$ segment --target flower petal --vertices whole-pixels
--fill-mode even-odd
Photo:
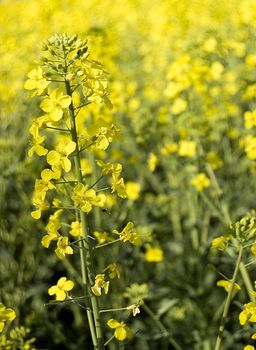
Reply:
[[[67,280],[64,284],[63,289],[66,291],[71,291],[69,290],[73,289],[74,285],[74,282],[70,280]]]
[[[71,105],[71,97],[67,95],[65,95],[61,97],[58,102],[59,104],[59,106],[60,104],[62,108],[66,108],[69,107],[70,103]]]

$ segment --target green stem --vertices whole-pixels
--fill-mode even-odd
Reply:
[[[250,277],[246,268],[246,265],[242,262],[241,261],[240,268],[240,272],[244,283],[247,290],[247,293],[250,300],[254,302],[255,301],[255,297],[252,294],[252,293],[254,290]]]
[[[104,346],[103,333],[101,325],[99,309],[98,302],[95,295],[91,294],[91,287],[93,284],[92,277],[93,273],[92,268],[92,257],[88,234],[87,232],[86,217],[85,213],[80,210],[78,210],[81,222],[83,240],[79,242],[79,246],[83,249],[80,249],[80,256],[82,275],[82,279],[84,287],[86,294],[90,293],[91,295],[92,314],[87,309],[87,315],[91,334],[93,343],[95,350],[103,350]],[[83,183],[83,179],[81,169],[81,165],[79,149],[77,132],[75,118],[74,107],[72,101],[69,107],[69,114],[71,129],[72,140],[76,143],[76,148],[74,157],[75,167],[75,171],[77,179],[80,183]],[[66,91],[67,95],[72,96],[71,87],[69,81],[65,81]]]
[[[122,311],[127,310],[125,311],[130,310],[126,307],[122,307],[124,308],[109,309],[106,309],[100,310],[100,313],[105,313],[109,312]]]
[[[211,209],[214,211],[224,225],[228,225],[229,226],[232,222],[227,208],[221,208],[221,210],[218,209],[210,200],[206,195],[205,193],[201,192],[200,191],[200,196],[209,207]],[[255,301],[255,299],[252,294],[253,290],[253,286],[249,275],[245,265],[242,261],[239,267],[241,275],[247,291],[248,297],[249,297],[251,301]]]
[[[46,128],[54,130],[56,130],[64,132],[69,132],[72,130],[68,129],[60,128],[47,126]]]
[[[162,333],[165,338],[166,338],[173,347],[176,350],[183,350],[171,335],[160,320],[156,317],[155,313],[144,303],[142,306],[142,307],[159,329]]]
[[[207,196],[204,192],[199,192],[199,194],[205,203],[216,215],[224,225],[230,224],[230,222],[227,223],[227,219],[225,217],[217,207]]]
[[[119,239],[117,239],[113,241],[102,244],[94,247],[94,249],[96,249],[110,245],[120,241],[120,237]]]
[[[232,300],[233,294],[233,292],[239,269],[242,257],[243,251],[243,246],[240,246],[238,256],[236,262],[235,269],[232,278],[228,293],[225,304],[224,309],[222,316],[221,322],[219,328],[218,336],[217,337],[215,346],[215,350],[220,350],[221,348],[221,343],[223,338],[223,334],[227,320],[229,308]]]
[[[105,342],[104,346],[108,345],[114,338],[114,335],[113,335]]]

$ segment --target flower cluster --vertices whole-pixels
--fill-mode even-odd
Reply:
[[[111,116],[104,116],[103,112],[101,118],[95,111],[103,111],[102,105],[106,105],[111,110],[112,105],[108,97],[108,87],[107,74],[100,63],[89,59],[87,43],[79,39],[76,35],[70,36],[64,34],[54,36],[42,44],[42,55],[39,66],[28,74],[28,79],[23,86],[27,89],[33,91],[33,95],[41,97],[40,108],[43,114],[33,119],[30,129],[30,133],[32,137],[32,146],[29,151],[30,157],[36,154],[41,157],[45,157],[46,168],[41,171],[41,178],[35,181],[34,192],[32,202],[35,208],[31,215],[36,219],[40,218],[43,211],[51,210],[41,243],[46,249],[54,245],[54,252],[59,259],[63,260],[69,255],[79,252],[80,258],[83,290],[88,292],[88,315],[92,313],[95,324],[88,318],[88,322],[94,343],[98,341],[101,324],[97,297],[101,296],[103,292],[108,295],[110,284],[110,279],[120,278],[120,271],[116,262],[109,262],[106,268],[101,273],[95,274],[93,249],[121,241],[136,244],[138,237],[134,229],[134,224],[130,221],[120,233],[114,229],[113,233],[118,235],[119,239],[115,240],[105,232],[93,231],[100,244],[93,247],[91,240],[90,227],[87,222],[93,209],[113,206],[115,202],[111,193],[108,197],[103,191],[110,189],[122,198],[126,198],[126,188],[122,174],[122,165],[117,162],[105,162],[107,149],[118,136],[120,129]],[[68,293],[74,288],[74,282],[62,276],[56,283],[48,289],[48,294],[55,297],[56,301],[64,301],[71,298]],[[115,329],[115,337],[119,340],[123,340],[130,335],[129,329],[123,322],[114,324],[110,326]],[[130,182],[130,199],[134,200],[138,197],[139,189]],[[94,104],[96,109],[89,112],[90,117],[83,115],[84,107],[90,108],[90,104]],[[139,313],[138,305],[133,305],[128,308],[122,308],[130,311],[135,315]],[[99,181],[107,182],[109,177],[111,182],[111,187],[99,188]],[[101,169],[101,174],[98,178],[98,169],[96,165]]]
[[[135,230],[134,232],[134,225],[132,222],[128,222],[126,226],[125,226],[121,232],[116,231],[118,230],[113,230],[112,232],[117,235],[119,235],[120,240],[124,242],[130,241],[129,242],[136,245],[138,242],[139,238],[136,232]]]
[[[73,193],[72,200],[73,200],[76,207],[81,208],[82,212],[88,213],[92,210],[93,206],[102,207],[103,207],[104,203],[105,195],[101,196],[96,194],[95,190],[88,188],[89,187],[80,183],[75,186]]]
[[[5,326],[6,322],[10,322],[14,320],[16,318],[16,314],[14,310],[10,308],[6,308],[6,306],[2,303],[0,303],[0,333],[2,332]]]

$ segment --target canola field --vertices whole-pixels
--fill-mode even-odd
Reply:
[[[135,0],[71,0],[2,0],[0,4],[0,291],[0,350],[186,350],[256,350],[256,17],[256,0],[161,0],[157,1]]]

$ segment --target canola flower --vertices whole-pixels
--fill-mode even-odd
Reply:
[[[161,248],[157,247],[148,247],[146,248],[145,257],[145,261],[150,262],[161,262],[163,259],[163,252]]]
[[[24,87],[25,89],[30,90],[35,90],[34,94],[37,95],[41,95],[50,83],[50,82],[46,80],[43,74],[43,71],[41,67],[38,67],[38,68],[31,70],[28,74],[29,79],[25,82]]]
[[[55,250],[55,252],[58,257],[59,258],[63,260],[66,256],[66,254],[71,255],[69,254],[73,254],[73,249],[69,244],[69,238],[67,237],[60,236],[59,238],[58,236],[57,247]]]
[[[64,112],[64,110],[68,108],[71,103],[71,97],[67,95],[64,95],[62,91],[56,89],[50,92],[49,91],[49,96],[44,99],[43,100],[40,104],[41,109],[45,112],[47,113],[47,117],[48,117],[50,121],[56,122],[60,120],[63,116]]]
[[[217,286],[219,287],[223,287],[224,288],[226,292],[230,292],[229,291],[232,285],[231,281],[225,280],[220,280],[217,282]],[[241,290],[241,286],[240,288],[239,284],[235,283],[233,287],[234,291],[238,291]]]
[[[218,249],[224,251],[226,249],[232,238],[232,236],[230,235],[226,236],[220,236],[213,239],[211,243],[211,247],[213,250]]]
[[[141,188],[140,184],[135,182],[129,181],[127,182],[126,182],[125,186],[127,199],[134,201],[135,201],[139,198],[140,194]]]
[[[58,281],[56,285],[53,286],[48,289],[48,294],[51,296],[55,295],[56,300],[61,301],[65,300],[67,298],[68,294],[67,292],[71,291],[74,287],[74,282],[70,280],[69,280],[65,277],[61,277]]]
[[[16,314],[14,310],[10,308],[6,308],[6,306],[2,303],[0,303],[0,333],[2,332],[5,326],[6,322],[10,322],[14,320],[16,318]]]
[[[132,222],[128,222],[126,226],[125,226],[121,232],[120,232],[116,230],[112,230],[113,234],[119,235],[120,240],[124,242],[128,242],[127,241],[135,245],[136,244],[137,244],[139,239],[138,235],[134,229],[134,225]]]
[[[77,237],[82,236],[82,227],[80,222],[78,221],[74,221],[72,222],[71,222],[70,226],[71,228],[69,232],[73,237]]]
[[[239,321],[241,325],[245,325],[248,322],[252,322],[252,323],[256,322],[256,304],[255,302],[251,302],[244,305],[244,309],[239,315]]]
[[[158,159],[156,155],[155,154],[151,152],[148,157],[148,167],[151,172],[154,172],[158,163]]]
[[[115,330],[114,333],[114,337],[119,340],[122,341],[126,339],[131,337],[131,331],[129,327],[122,321],[120,322],[114,319],[109,319],[111,320],[108,320],[107,324],[110,328]]]
[[[191,180],[191,184],[200,192],[209,187],[210,185],[210,179],[204,174],[206,173],[199,173]]]
[[[152,59],[144,57],[145,67],[143,74],[151,75],[153,71],[156,76],[155,70],[158,65],[160,71],[164,71],[163,63],[165,51],[170,51],[170,42],[174,49],[175,54],[168,69],[168,74],[165,82],[166,86],[174,81],[175,90],[171,88],[167,99],[180,97],[189,102],[185,112],[190,112],[191,101],[194,102],[201,98],[204,103],[200,103],[203,107],[197,108],[196,112],[198,119],[203,120],[206,125],[206,129],[211,129],[211,125],[218,124],[220,116],[219,110],[225,110],[228,114],[223,118],[230,118],[234,112],[234,106],[232,106],[232,96],[235,96],[235,100],[241,101],[241,96],[239,90],[243,91],[243,87],[240,76],[236,77],[234,81],[230,81],[226,74],[226,71],[236,71],[235,68],[229,67],[228,63],[221,60],[223,67],[219,62],[218,56],[222,50],[232,56],[232,60],[239,64],[240,61],[244,61],[249,69],[253,69],[255,65],[254,55],[247,52],[250,46],[243,26],[254,27],[254,9],[252,1],[243,1],[238,4],[232,2],[231,6],[233,6],[237,9],[235,17],[232,11],[228,12],[229,4],[221,4],[222,18],[228,15],[229,21],[229,28],[232,28],[232,41],[226,33],[219,32],[217,23],[223,23],[213,18],[217,17],[216,8],[212,2],[207,1],[204,5],[197,8],[202,16],[192,14],[196,4],[188,4],[185,2],[175,8],[174,15],[178,18],[182,18],[178,25],[172,26],[170,21],[159,21],[157,28],[158,30],[151,43],[141,45],[140,52],[146,52],[150,46]],[[205,52],[205,56],[196,59],[197,55],[190,54],[191,50],[191,46],[182,45],[186,40],[189,44],[189,38],[185,35],[186,31],[182,27],[185,23],[189,26],[188,32],[198,20],[198,24],[191,34],[194,40],[195,36]],[[158,13],[166,18],[171,15],[173,7],[173,2],[169,2],[170,7],[165,2],[153,5],[153,13]],[[116,96],[120,92],[120,97],[116,97],[118,107],[122,104],[122,110],[128,108],[126,103],[121,103],[125,90],[123,86],[123,78],[120,73],[120,81],[118,81],[120,88],[115,90]],[[51,20],[55,16],[50,14],[44,9],[48,6],[40,6],[33,2],[35,9],[44,19],[49,15]],[[115,28],[120,28],[118,19],[122,13],[121,9],[116,9],[113,14],[111,20]],[[147,25],[143,20],[139,30],[143,29],[144,37],[146,37],[145,33],[149,33],[150,27],[152,28],[153,19],[149,18]],[[157,99],[157,93],[149,89],[145,90],[145,96],[150,102]],[[91,19],[90,4],[79,4],[79,13],[86,12]],[[59,20],[65,17],[60,7],[56,6],[55,8],[60,26],[69,25]],[[82,22],[85,29],[81,28],[80,21],[72,21],[72,31],[75,30],[75,26],[86,31],[89,25]],[[12,70],[9,79],[16,74],[20,68],[24,71],[25,68],[21,67],[15,69],[15,65],[11,64]],[[10,91],[1,95],[1,99],[10,99],[14,91]],[[177,36],[180,40],[170,40],[168,34],[177,31]],[[146,105],[140,101],[143,99],[137,96],[137,108],[140,112],[142,106]],[[238,113],[232,116],[232,122],[236,123],[241,117]],[[71,12],[79,18],[79,14],[74,9],[78,4],[74,2]],[[161,42],[161,50],[154,48],[159,45],[150,45],[153,41]],[[212,82],[217,85],[210,89],[211,93],[208,97],[208,84],[212,86]],[[185,54],[179,54],[178,50],[180,46],[184,47]],[[160,79],[154,79],[155,86],[161,86]],[[27,18],[22,7],[20,18]],[[110,52],[118,55],[116,48],[111,47]],[[119,40],[122,44],[120,50],[125,53],[123,41]],[[35,35],[31,35],[33,42],[39,40]],[[182,111],[176,119],[185,117]],[[248,154],[253,161],[253,149]],[[210,33],[206,32],[204,28],[213,28]],[[129,88],[130,93],[132,98],[132,91],[136,91],[136,88]],[[209,146],[215,146],[215,142],[209,141]],[[93,76],[100,77],[99,72],[96,72]],[[209,7],[213,10],[209,15],[208,11]],[[48,30],[47,25],[44,25],[44,31]],[[98,87],[91,86],[96,92]],[[220,137],[215,134],[208,137]],[[235,95],[232,95],[235,90],[239,92]],[[168,99],[168,107],[172,105]],[[104,140],[102,148],[107,144]],[[101,11],[95,8],[97,14]],[[242,66],[242,71],[241,75],[243,75],[244,69]],[[103,80],[102,84],[104,88],[105,81]],[[115,37],[110,39],[114,42]],[[120,72],[115,72],[116,76]],[[32,44],[29,41],[28,46]],[[44,78],[43,74],[40,79]],[[194,13],[198,14],[198,10]],[[89,19],[87,23],[91,23]],[[116,30],[112,32],[120,32]],[[159,35],[163,33],[166,35]]]
[[[76,185],[74,189],[74,193],[72,197],[73,200],[75,205],[80,208],[83,212],[88,213],[92,210],[93,206],[102,207],[103,207],[104,203],[104,196],[103,198],[100,196],[96,194],[95,190],[91,189],[90,189],[86,186],[80,183],[80,184]]]
[[[97,274],[95,277],[95,282],[93,286],[91,288],[92,292],[97,296],[101,296],[102,290],[103,289],[105,294],[107,294],[109,290],[109,281],[106,281],[105,278],[105,274]]]
[[[71,169],[71,162],[68,156],[74,152],[76,148],[76,143],[72,141],[68,142],[70,143],[64,145],[63,143],[57,145],[56,150],[51,150],[47,155],[47,163],[52,166],[53,172],[55,168],[59,169],[62,168],[65,172],[69,172]]]
[[[178,149],[178,155],[182,157],[191,157],[195,156],[196,152],[196,143],[193,141],[182,140],[179,142]]]
[[[107,266],[104,270],[105,273],[106,271],[110,279],[119,278],[120,278],[121,274],[120,273],[119,266],[114,262]]]
[[[30,157],[35,153],[44,157],[48,165],[41,172],[41,178],[35,181],[34,192],[32,202],[35,208],[31,215],[36,219],[40,218],[43,212],[49,209],[53,211],[45,228],[46,232],[40,241],[46,249],[54,246],[54,251],[59,259],[63,260],[77,252],[75,248],[79,248],[83,289],[87,291],[89,295],[88,299],[87,318],[94,348],[98,350],[104,350],[103,333],[98,297],[109,292],[110,283],[109,279],[120,278],[119,266],[114,262],[109,263],[102,273],[94,274],[92,249],[101,248],[106,245],[121,241],[136,244],[138,239],[133,223],[129,222],[121,232],[113,231],[120,238],[115,240],[105,232],[93,232],[101,244],[92,248],[87,223],[87,215],[96,207],[102,207],[106,204],[110,207],[114,205],[113,195],[108,196],[101,192],[108,189],[122,198],[126,198],[126,187],[122,174],[122,164],[96,160],[96,155],[105,159],[107,149],[116,137],[120,130],[119,126],[110,119],[103,119],[92,111],[90,120],[83,117],[82,108],[94,103],[99,105],[98,112],[102,110],[102,104],[111,109],[112,105],[108,97],[108,84],[107,75],[100,63],[89,59],[87,43],[79,39],[77,35],[69,36],[63,34],[54,36],[42,44],[41,69],[37,69],[34,73],[29,73],[29,77],[24,87],[35,91],[34,95],[40,95],[42,99],[40,106],[45,115],[34,118],[30,130],[34,143],[29,152]],[[48,289],[48,294],[55,297],[57,301],[62,301],[69,297],[68,292],[74,288],[74,282],[62,276],[56,284]],[[122,340],[128,335],[128,328],[121,323],[116,328],[117,339]],[[106,177],[106,181],[110,180],[111,186],[98,191],[96,185]],[[132,184],[134,189],[130,195],[133,200],[138,196],[139,188]],[[97,174],[95,164],[102,170],[99,178],[94,178]],[[135,305],[131,310],[135,315],[140,311]],[[78,121],[81,116],[86,125]],[[54,134],[59,136],[53,138],[48,136]],[[45,77],[49,83],[43,84]],[[47,144],[47,149],[42,145]]]

